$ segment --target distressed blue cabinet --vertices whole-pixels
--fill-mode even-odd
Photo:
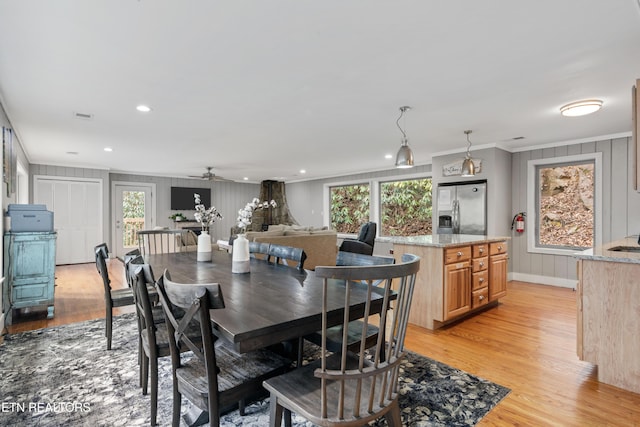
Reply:
[[[3,284],[3,306],[6,311],[6,325],[12,324],[12,313],[14,309],[47,306],[47,318],[52,318],[54,314],[55,250],[56,232],[27,232],[13,233],[9,232],[4,235],[4,270],[5,280]]]

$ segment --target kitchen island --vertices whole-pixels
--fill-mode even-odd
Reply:
[[[639,237],[635,236],[612,242],[577,254],[578,262],[577,312],[577,354],[580,359],[597,365],[598,381],[640,394],[640,252]]]
[[[393,243],[393,255],[398,262],[404,253],[412,253],[421,257],[421,266],[417,276],[409,322],[432,330],[498,304],[498,299],[506,295],[508,247],[506,237],[491,237],[475,235],[445,234],[402,237],[379,237],[376,242]]]

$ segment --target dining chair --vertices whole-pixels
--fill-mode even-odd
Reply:
[[[187,251],[189,246],[188,243],[190,239],[189,234],[192,231],[185,229],[156,229],[152,230],[143,230],[137,231],[138,248],[143,256],[147,254],[156,254],[182,252]]]
[[[363,266],[388,265],[396,263],[393,257],[366,255],[357,253],[339,251],[336,261],[336,266]],[[360,319],[349,322],[346,335],[347,339],[347,350],[357,352],[361,345],[361,333],[364,322]],[[327,348],[331,351],[340,351],[344,334],[343,325],[338,325],[327,329]],[[365,343],[366,349],[374,347],[378,339],[379,329],[376,325],[367,323],[367,329]],[[321,345],[322,335],[322,331],[318,331],[305,337],[305,339],[319,346]],[[383,286],[385,281],[383,279],[372,282],[374,292],[379,291],[381,286]],[[382,347],[381,360],[385,360],[385,347]]]
[[[304,263],[306,259],[306,254],[302,248],[297,248],[289,246],[280,245],[276,244],[270,244],[268,251],[267,261],[270,261],[272,256],[274,258],[274,262],[277,264],[284,263],[282,264],[288,265],[287,260],[297,262],[296,268],[299,270],[304,270]]]
[[[323,278],[322,331],[321,358],[316,361],[277,377],[266,380],[263,385],[270,393],[270,426],[281,426],[283,412],[287,416],[286,422],[290,425],[290,412],[294,412],[314,424],[325,426],[360,426],[384,416],[389,426],[402,426],[401,413],[398,401],[398,381],[402,362],[405,357],[404,342],[416,275],[419,269],[420,257],[410,254],[404,254],[401,263],[388,265],[334,267],[322,266],[316,267],[315,274]],[[374,350],[365,351],[366,327],[362,327],[360,352],[356,353],[348,352],[346,336],[342,341],[342,347],[338,353],[331,353],[326,345],[330,319],[328,313],[328,283],[335,280],[344,281],[344,312],[349,313],[350,295],[353,288],[365,286],[368,294],[363,313],[370,313],[376,304],[381,314],[377,323],[378,329],[386,331],[386,338],[380,334]],[[384,280],[383,302],[372,298],[374,291],[373,281]],[[348,331],[349,316],[345,315],[342,320],[343,331]],[[383,361],[381,357],[382,346],[386,347],[387,358]],[[363,319],[364,326],[368,324],[370,317],[365,315]]]
[[[113,307],[119,307],[126,306],[134,304],[134,298],[132,288],[118,289],[112,289],[108,271],[106,265],[106,261],[109,251],[106,243],[102,243],[94,247],[95,255],[95,259],[97,270],[102,279],[104,288],[105,310],[105,335],[107,339],[107,350],[111,350],[112,343]]]
[[[125,253],[123,257],[123,261],[125,268],[125,280],[129,287],[131,287],[131,284],[129,276],[127,273],[127,269],[126,268],[130,261],[135,258],[141,256],[141,253],[138,247],[134,249]]]
[[[237,353],[231,344],[222,339],[218,342],[212,328],[211,310],[224,309],[224,299],[219,284],[186,284],[173,282],[167,270],[157,282],[156,285],[165,316],[171,354],[173,381],[173,413],[172,426],[177,427],[180,422],[180,412],[182,396],[186,396],[192,404],[204,411],[203,417],[196,422],[204,422],[208,418],[211,426],[219,426],[221,412],[232,408],[236,405],[244,405],[244,400],[265,393],[261,383],[266,379],[287,372],[291,363],[288,359],[264,349],[242,354]],[[200,328],[200,341],[194,341],[185,332],[194,321]],[[187,361],[181,360],[180,351],[191,350],[194,355]]]
[[[262,242],[256,242],[250,241],[249,244],[249,251],[250,255],[254,257],[257,255],[264,255],[263,259],[264,258],[269,254],[270,243]]]
[[[141,357],[142,361],[140,381],[143,395],[147,394],[149,382],[151,394],[151,411],[150,422],[152,426],[157,424],[158,380],[158,359],[171,354],[163,313],[161,307],[154,307],[152,299],[149,294],[147,285],[155,283],[155,279],[151,267],[147,264],[136,264],[134,259],[129,265],[129,273],[132,277],[132,285],[136,295],[136,305],[139,322],[142,347]],[[187,332],[190,339],[199,340],[200,329],[191,327]]]

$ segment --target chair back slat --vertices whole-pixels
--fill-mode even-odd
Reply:
[[[270,244],[268,251],[268,262],[273,257],[276,264],[282,263],[288,265],[287,261],[292,261],[297,263],[296,268],[300,270],[304,269],[304,263],[307,257],[307,256],[303,249],[294,247],[274,244]]]
[[[419,257],[406,253],[399,264],[378,264],[359,266],[316,267],[316,275],[323,278],[321,364],[314,374],[321,379],[321,398],[320,415],[325,418],[332,417],[341,420],[354,420],[366,414],[382,413],[398,396],[397,387],[400,365],[405,355],[404,343],[416,274],[419,269]],[[329,282],[336,280],[344,282],[344,309],[342,323],[343,335],[341,352],[330,356],[327,344],[328,306],[327,308]],[[360,340],[360,350],[358,354],[348,351],[347,334],[351,320],[348,313],[354,289],[366,287],[367,296],[364,307]],[[380,331],[375,347],[365,351],[365,342],[369,325],[376,326]],[[378,312],[379,316],[367,315]],[[383,296],[381,302],[378,297]]]
[[[141,230],[137,232],[138,248],[140,252],[143,256],[149,254],[157,254],[183,252],[188,249],[189,236],[190,230],[184,229],[160,229],[158,230]]]

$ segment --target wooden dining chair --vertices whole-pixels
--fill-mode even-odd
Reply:
[[[151,409],[150,422],[152,426],[157,424],[158,380],[158,359],[171,355],[169,340],[162,308],[153,305],[153,300],[148,291],[148,285],[156,283],[151,267],[147,264],[136,264],[136,258],[129,265],[129,273],[132,277],[132,285],[136,295],[136,305],[140,328],[140,336],[142,344],[141,360],[142,360],[140,381],[143,395],[147,394],[149,382],[151,394]],[[200,340],[200,330],[196,327],[192,327],[186,331],[191,340]]]
[[[272,256],[275,263],[278,264],[282,263],[288,265],[287,261],[292,261],[297,262],[296,267],[299,271],[304,269],[304,263],[307,257],[306,254],[302,248],[298,248],[275,244],[270,244],[268,251],[267,261],[271,261]]]
[[[264,255],[263,259],[264,258],[269,254],[270,243],[264,242],[249,242],[249,254],[255,257],[256,253],[258,255]]]
[[[261,385],[264,380],[287,371],[291,363],[288,359],[267,350],[259,350],[239,355],[225,339],[216,343],[217,338],[213,332],[210,314],[212,310],[224,308],[224,299],[219,284],[184,284],[171,281],[169,273],[165,271],[163,277],[158,280],[156,285],[167,320],[167,332],[170,344],[173,378],[173,415],[172,426],[177,427],[180,423],[180,412],[182,395],[186,396],[192,404],[204,411],[203,417],[196,422],[206,422],[207,416],[212,427],[219,426],[220,413],[237,405],[244,405],[244,400],[265,393]],[[201,341],[196,341],[190,338],[185,332],[193,322],[200,326]],[[194,356],[186,362],[180,359],[180,351],[191,350]]]
[[[129,276],[127,273],[127,269],[126,268],[130,261],[135,258],[141,256],[140,250],[137,248],[134,249],[124,254],[123,258],[123,262],[125,267],[125,280],[129,287],[131,287],[131,284]]]
[[[389,426],[401,427],[402,423],[398,397],[398,380],[402,361],[405,357],[404,342],[416,275],[419,269],[420,257],[410,254],[403,254],[402,263],[389,265],[334,267],[316,267],[315,274],[323,278],[322,325],[321,357],[318,361],[265,381],[264,386],[270,393],[270,426],[280,426],[284,412],[289,419],[285,420],[290,425],[290,412],[294,412],[314,424],[325,426],[360,426],[384,416]],[[336,280],[344,281],[344,314],[349,312],[351,290],[365,285],[369,295],[363,313],[371,313],[374,306],[374,281],[384,280],[384,298],[379,308],[381,314],[377,323],[378,329],[386,331],[386,338],[380,334],[374,350],[365,351],[366,327],[362,328],[360,352],[356,353],[348,352],[346,336],[342,341],[341,352],[331,353],[326,345],[330,319],[328,315],[328,282]],[[348,331],[349,316],[345,315],[342,320],[343,331]],[[387,360],[381,360],[382,346],[386,347]],[[371,317],[365,315],[363,321],[365,326]]]
[[[94,248],[95,254],[95,259],[97,270],[102,279],[104,288],[105,312],[105,335],[107,339],[107,350],[111,350],[112,341],[113,307],[120,307],[134,304],[134,298],[132,288],[118,289],[111,289],[111,282],[107,268],[106,261],[109,251],[106,243],[101,243]]]
[[[363,266],[386,265],[395,264],[395,259],[391,257],[367,255],[351,252],[339,251],[336,261],[336,266]],[[348,330],[346,334],[347,340],[347,350],[357,352],[361,345],[361,333],[364,321],[360,320],[354,320],[348,323]],[[341,350],[344,333],[342,325],[338,325],[327,330],[327,348],[331,351],[336,352]],[[377,326],[368,322],[365,343],[365,349],[375,346],[378,339],[379,330]],[[322,331],[318,331],[305,337],[305,339],[319,346],[321,345],[322,335]],[[385,280],[378,280],[372,282],[374,292],[381,291],[380,287],[384,285]],[[385,348],[382,347],[381,361],[385,359]]]
[[[187,251],[188,245],[185,243],[189,241],[189,234],[190,230],[184,229],[157,229],[155,230],[141,230],[137,232],[138,247],[142,255],[182,252]]]

